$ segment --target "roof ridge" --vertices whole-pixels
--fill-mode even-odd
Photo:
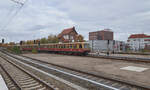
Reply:
[[[131,38],[150,38],[150,35],[144,34],[132,34],[128,37]]]

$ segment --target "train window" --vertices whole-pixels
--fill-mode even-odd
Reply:
[[[82,48],[82,44],[79,44],[79,48]]]
[[[70,43],[70,48],[72,48],[72,45]]]
[[[62,48],[64,48],[62,44],[61,47]]]
[[[66,45],[62,45],[64,46],[65,49],[66,47]]]
[[[45,48],[49,48],[49,46],[47,44]]]
[[[69,45],[67,43],[67,48],[69,48]]]
[[[74,47],[72,48],[76,49],[77,47],[76,43],[74,46],[73,44]]]
[[[89,44],[84,44],[84,48],[89,48]]]
[[[65,47],[68,48],[68,45],[66,43]]]
[[[36,46],[32,46],[35,48],[36,48]]]
[[[58,45],[55,45],[55,48],[58,48]]]

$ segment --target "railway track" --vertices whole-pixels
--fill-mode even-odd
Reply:
[[[120,80],[112,79],[104,77],[100,77],[95,75],[84,72],[78,71],[79,70],[75,70],[68,68],[62,67],[57,65],[51,64],[37,60],[33,59],[20,56],[12,54],[5,52],[9,57],[17,59],[24,63],[28,64],[36,68],[38,68],[48,73],[50,73],[58,77],[63,78],[63,79],[71,82],[71,83],[75,83],[75,84],[80,86],[89,90],[146,90],[150,89],[150,87],[145,86],[141,85],[142,86],[136,85],[133,83],[128,83]]]
[[[6,85],[7,85],[9,90],[20,90],[19,86],[17,84],[11,77],[4,68],[0,65],[0,72],[5,81]]]
[[[34,75],[27,71],[21,67],[5,58],[4,58],[1,56],[3,59],[2,58],[0,62],[1,66],[2,76],[3,76],[5,81],[6,81],[7,85],[8,86],[10,90],[54,90],[54,88],[49,84],[43,81]]]

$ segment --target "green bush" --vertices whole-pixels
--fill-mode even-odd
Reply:
[[[141,52],[150,52],[150,50],[148,49],[142,49]]]
[[[33,54],[37,53],[37,50],[36,49],[32,49],[32,53],[35,53]]]
[[[16,46],[12,47],[11,51],[17,54],[21,54],[21,52],[20,47]]]

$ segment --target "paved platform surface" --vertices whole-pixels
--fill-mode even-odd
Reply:
[[[0,74],[0,90],[8,90],[8,89],[6,85],[4,80]]]
[[[100,73],[98,74],[104,73],[113,77],[118,77],[116,78],[127,80],[136,82],[142,85],[150,85],[150,64],[135,63],[133,62],[117,60],[108,59],[96,58],[87,57],[69,56],[62,55],[50,54],[24,54],[22,55],[26,56],[42,60],[48,62],[52,63],[69,67],[85,71],[91,72],[94,73],[92,72]],[[129,68],[129,70],[125,70],[120,68]],[[143,70],[136,70],[140,68]],[[147,69],[142,69],[142,68],[146,68]],[[138,72],[139,71],[141,72]]]
[[[150,59],[150,55],[139,55],[127,54],[111,54],[108,56],[113,56],[124,57],[137,58],[143,58]],[[97,54],[102,55],[106,56],[106,54],[104,53],[91,53],[89,54],[99,55]]]

